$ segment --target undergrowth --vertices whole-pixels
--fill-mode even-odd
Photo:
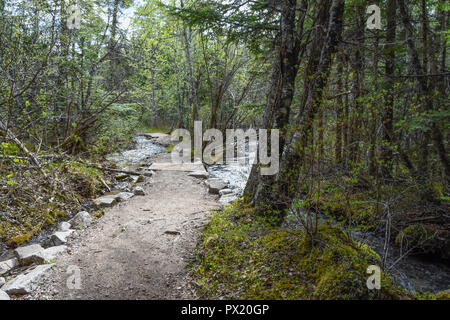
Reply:
[[[102,171],[88,167],[82,164],[65,161],[43,164],[43,171],[47,174],[47,179],[35,169],[29,168],[27,161],[19,162],[12,159],[0,161],[0,200],[0,240],[9,247],[17,247],[27,242],[42,230],[54,224],[67,216],[80,210],[86,202],[100,194],[104,185],[103,182],[109,183],[109,179]]]
[[[289,231],[278,228],[254,215],[252,207],[240,200],[228,207],[222,212],[213,215],[202,236],[198,263],[194,268],[194,273],[201,287],[200,295],[211,299],[222,297],[226,299],[267,299],[271,300],[286,299],[290,300],[301,299],[395,299],[408,298],[407,294],[393,283],[388,274],[382,273],[381,290],[368,290],[366,283],[368,278],[367,269],[368,265],[381,265],[380,257],[366,245],[356,242],[350,238],[337,226],[321,225],[316,235],[312,238],[301,231]]]

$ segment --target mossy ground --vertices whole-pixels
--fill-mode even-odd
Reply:
[[[81,209],[84,202],[91,199],[100,194],[101,190],[104,186],[103,182],[109,181],[108,177],[102,172],[84,165],[66,161],[44,164],[43,169],[49,179],[45,179],[37,170],[28,169],[28,163],[18,163],[11,160],[2,162],[0,166],[0,185],[4,186],[0,191],[1,202],[0,207],[0,240],[9,247],[16,247],[25,243],[44,229],[68,215]]]
[[[203,241],[199,249],[199,262],[194,268],[196,276],[202,287],[200,294],[204,297],[212,298],[223,297],[227,299],[395,299],[407,297],[406,293],[394,286],[389,276],[382,273],[382,290],[368,290],[366,283],[369,276],[366,272],[369,265],[381,265],[380,257],[365,245],[353,241],[337,226],[321,226],[316,235],[312,238],[301,231],[289,231],[278,228],[255,216],[252,208],[241,200],[221,212],[213,215],[202,236]]]

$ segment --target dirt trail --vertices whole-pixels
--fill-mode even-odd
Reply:
[[[207,222],[207,211],[219,207],[216,198],[208,193],[206,188],[199,180],[188,176],[187,172],[162,171],[156,173],[149,184],[145,185],[146,196],[135,197],[129,201],[107,211],[104,217],[98,220],[88,229],[80,232],[69,244],[69,251],[57,258],[57,266],[41,281],[42,285],[33,294],[22,298],[29,299],[192,299],[197,298],[186,270],[187,262],[192,258],[201,228]],[[78,266],[81,271],[81,290],[71,290],[67,287],[68,271],[69,266]],[[169,161],[166,153],[154,161],[159,162]],[[168,231],[181,234],[167,234]]]

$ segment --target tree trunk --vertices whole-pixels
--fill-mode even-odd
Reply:
[[[420,78],[418,82],[419,94],[424,100],[425,110],[433,110],[433,106],[430,89],[425,80],[427,78],[426,71],[420,61],[418,52],[414,42],[414,33],[406,7],[404,0],[397,0],[402,19],[401,19],[406,31],[406,37],[407,35],[406,43],[411,56],[411,64],[416,75]],[[437,150],[438,155],[444,170],[446,176],[447,184],[450,184],[450,166],[447,152],[443,141],[443,137],[436,123],[431,124],[431,136],[434,145]]]
[[[190,35],[188,35],[188,31],[186,26],[187,25],[183,24],[183,35],[185,43],[186,58],[188,65],[188,72],[189,80],[191,88],[192,101],[193,105],[193,122],[198,121],[199,119],[199,114],[198,97],[197,86],[195,82],[194,75],[193,64],[191,54],[191,48]],[[184,9],[184,2],[181,0],[180,6]]]
[[[394,113],[394,81],[393,76],[395,72],[395,51],[396,29],[397,25],[396,18],[396,0],[388,0],[387,7],[387,23],[385,55],[385,72],[384,87],[385,91],[384,98],[384,107],[382,119],[382,130],[383,138],[381,149],[381,160],[382,165],[381,172],[384,177],[389,178],[392,173],[392,164],[393,154],[392,150],[394,141],[393,119]]]
[[[254,194],[253,200],[257,207],[259,213],[263,215],[270,215],[276,222],[281,223],[285,216],[287,210],[291,205],[292,196],[298,188],[297,183],[300,172],[299,164],[298,149],[292,146],[297,146],[301,143],[311,130],[312,122],[319,108],[322,101],[324,89],[327,83],[332,63],[332,57],[336,50],[341,36],[343,23],[342,22],[344,7],[344,0],[333,0],[329,12],[328,25],[326,39],[323,43],[316,75],[309,86],[309,92],[306,104],[299,119],[299,123],[301,126],[300,134],[295,136],[294,142],[290,144],[288,149],[286,150],[287,156],[282,158],[281,166],[282,170],[278,176],[270,176],[270,178],[261,178]],[[285,19],[285,24],[283,30],[290,30],[294,24],[294,18],[292,12],[295,12],[295,6],[285,6],[282,11],[282,15]],[[284,117],[283,108],[287,106],[281,105],[282,109],[278,109],[278,119]],[[285,41],[290,37],[282,37],[285,46]],[[292,67],[296,74],[295,63]],[[283,50],[280,53],[289,51]],[[279,125],[281,122],[275,122]],[[282,66],[281,70],[285,70]]]
[[[283,153],[286,137],[287,127],[289,123],[290,110],[295,88],[295,81],[298,70],[298,60],[300,48],[296,45],[302,34],[296,34],[296,18],[297,4],[295,0],[287,0],[282,2],[281,7],[280,34],[280,42],[277,46],[277,54],[273,64],[272,79],[267,101],[264,117],[264,129],[281,129],[280,135],[279,148],[281,154]],[[276,199],[272,199],[268,197],[275,196],[272,192],[272,187],[275,182],[275,176],[261,176],[258,165],[254,165],[251,172],[249,180],[246,187],[245,194],[250,197],[252,203],[256,205],[265,201],[272,202]],[[299,20],[299,30],[302,30],[302,26],[304,22],[304,15]],[[302,8],[304,8],[306,1],[302,1]]]

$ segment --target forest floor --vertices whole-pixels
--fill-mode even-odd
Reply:
[[[209,194],[207,189],[198,179],[188,176],[188,172],[160,171],[155,173],[151,182],[145,185],[146,196],[138,197],[109,210],[89,228],[80,232],[69,244],[69,250],[57,258],[56,267],[43,278],[38,289],[20,299],[81,299],[85,300],[100,299],[124,299],[128,300],[159,299],[196,299],[195,289],[186,267],[194,257],[196,245],[202,228],[208,221],[208,212],[219,206],[214,196]],[[67,282],[69,277],[68,268],[76,265],[81,271],[81,289],[68,289]],[[156,157],[155,162],[164,162],[168,160],[168,153]]]

